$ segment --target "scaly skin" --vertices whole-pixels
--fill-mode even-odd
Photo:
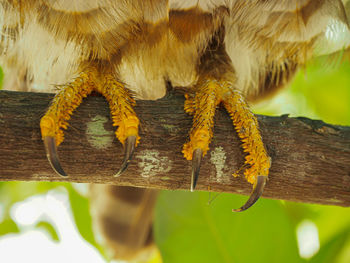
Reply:
[[[93,90],[95,86],[94,82],[97,76],[97,72],[93,70],[89,70],[84,72],[83,72],[72,82],[60,89],[53,100],[51,105],[45,115],[41,120],[40,123],[42,137],[54,137],[56,141],[57,146],[63,142],[64,138],[64,134],[63,129],[67,129],[68,123],[67,121],[69,120],[73,112],[80,104],[84,98],[88,96]]]
[[[190,132],[190,141],[185,144],[183,148],[184,157],[188,160],[192,160],[194,149],[202,149],[203,156],[207,153],[213,134],[213,121],[216,107],[221,103],[229,113],[242,144],[243,150],[248,154],[245,158],[245,164],[249,165],[249,168],[245,170],[244,174],[248,182],[255,185],[257,180],[257,176],[268,176],[270,166],[271,162],[263,143],[256,118],[249,108],[243,97],[239,92],[232,89],[231,83],[224,81],[220,81],[209,79],[199,83],[196,89],[196,93],[193,95],[186,94],[186,99],[184,108],[187,113],[194,115],[193,122],[193,126]],[[233,175],[237,176],[235,172]]]
[[[124,145],[126,139],[130,136],[136,136],[136,147],[139,142],[140,138],[138,134],[139,119],[137,117],[133,107],[136,103],[134,99],[131,96],[130,92],[110,74],[106,74],[103,78],[104,80],[103,84],[98,90],[107,100],[109,104],[113,122],[113,126],[119,126],[115,134],[119,141]]]
[[[194,115],[192,128],[190,132],[190,141],[185,144],[182,151],[184,155],[187,160],[192,160],[193,151],[196,149],[201,149],[203,152],[203,157],[209,149],[209,144],[211,140],[213,135],[213,131],[212,131],[214,124],[213,117],[214,119],[215,111],[217,106],[220,102],[219,91],[220,86],[218,86],[215,82],[211,81],[206,82],[198,85],[198,89],[194,97],[192,97],[188,94],[185,95],[186,99],[184,107],[185,111],[191,115]]]
[[[227,95],[223,101],[223,104],[227,111],[230,115],[238,135],[242,142],[243,151],[247,153],[244,163],[250,166],[245,170],[244,174],[248,182],[255,184],[258,176],[268,176],[270,165],[271,167],[271,159],[268,155],[264,146],[259,129],[259,125],[255,116],[250,110],[242,95],[236,91],[232,91]],[[232,175],[236,176],[238,175],[234,174]]]
[[[135,102],[131,96],[129,91],[110,74],[99,74],[96,69],[92,68],[84,71],[72,82],[62,87],[53,100],[51,105],[45,115],[41,120],[40,124],[42,137],[55,137],[57,147],[64,141],[64,134],[63,129],[67,129],[68,122],[74,110],[79,106],[83,99],[89,95],[93,90],[98,92],[105,96],[109,103],[114,126],[118,126],[116,133],[117,139],[124,145],[125,141],[128,136],[137,136],[136,145],[140,138],[138,135],[138,131],[139,121],[133,109]]]

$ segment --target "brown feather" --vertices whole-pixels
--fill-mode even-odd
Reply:
[[[107,185],[90,185],[91,205],[90,205],[95,226],[102,238],[102,241],[110,251],[113,258],[123,259],[128,260],[134,258],[143,257],[151,252],[155,249],[154,245],[152,228],[154,207],[158,191],[156,190],[128,187],[123,187]]]

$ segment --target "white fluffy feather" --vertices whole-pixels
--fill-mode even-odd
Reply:
[[[309,0],[275,1],[251,1],[235,0],[205,1],[199,0],[185,1],[173,0],[145,1],[135,2],[131,5],[126,1],[91,0],[87,1],[50,0],[46,3],[57,11],[76,12],[87,12],[102,7],[101,22],[93,20],[86,30],[97,33],[97,42],[100,35],[96,30],[108,30],[111,26],[122,24],[130,18],[155,24],[169,19],[169,9],[186,9],[197,7],[206,12],[212,12],[217,6],[225,6],[228,10],[228,15],[221,17],[225,27],[225,40],[226,50],[231,60],[236,76],[235,88],[245,92],[258,87],[260,77],[267,70],[265,65],[271,62],[271,51],[261,39],[266,38],[268,43],[273,37],[276,46],[285,42],[309,42],[315,37],[319,38],[317,47],[327,39],[331,51],[347,46],[350,42],[349,31],[342,13],[341,2],[332,0],[325,0],[324,5],[309,16],[306,25],[297,14],[298,10],[311,1]],[[171,81],[174,86],[193,86],[198,78],[196,69],[199,57],[212,37],[210,31],[203,30],[192,42],[182,43],[168,29],[157,45],[148,45],[147,40],[129,41],[125,42],[120,63],[115,66],[116,74],[140,99],[156,99],[164,96],[166,81]],[[54,84],[65,84],[78,74],[80,62],[89,59],[89,47],[81,41],[59,38],[38,22],[38,16],[34,11],[31,15],[26,15],[18,34],[17,41],[2,35],[3,56],[1,61],[5,71],[5,89],[14,84],[13,75],[16,67],[25,67],[30,90],[43,91],[54,91]],[[19,24],[19,12],[2,0],[0,4],[0,28],[4,29]],[[286,54],[282,47],[279,51],[275,46],[273,51],[274,61],[281,62]],[[342,36],[341,44],[331,45],[330,40],[335,39],[334,34]],[[57,21],[56,26],[65,25],[63,21]],[[100,47],[101,52],[107,52]],[[324,49],[318,53],[325,53]],[[40,0],[31,2],[40,3]]]

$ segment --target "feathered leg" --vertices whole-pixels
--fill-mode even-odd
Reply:
[[[111,113],[114,126],[119,126],[116,132],[116,136],[120,142],[124,145],[125,149],[125,153],[124,158],[122,165],[120,169],[114,176],[118,176],[125,171],[132,158],[134,150],[138,143],[140,139],[138,132],[139,120],[133,108],[136,103],[127,89],[110,74],[104,74],[102,84],[102,86],[98,88],[98,91],[106,98],[109,103]]]
[[[68,122],[73,112],[80,104],[83,98],[87,96],[94,90],[101,93],[105,96],[109,103],[114,126],[118,126],[116,133],[116,137],[125,147],[125,154],[123,163],[116,176],[120,175],[127,167],[132,157],[135,148],[139,140],[138,131],[139,121],[133,109],[135,102],[128,90],[109,73],[100,74],[96,69],[92,68],[82,72],[74,81],[64,86],[56,95],[52,103],[44,117],[42,117],[40,124],[42,136],[49,161],[53,168],[59,175],[67,176],[60,164],[56,148],[64,141],[64,134],[63,129],[67,129]]]
[[[62,143],[64,139],[64,134],[63,129],[67,129],[68,122],[73,112],[80,104],[83,98],[90,94],[94,88],[94,84],[97,72],[92,70],[88,70],[83,72],[72,82],[62,87],[56,95],[44,117],[42,117],[40,123],[42,138],[43,139],[47,156],[50,163],[55,172],[62,176],[66,176],[66,174],[61,166],[58,156],[56,147]]]
[[[197,84],[195,95],[186,94],[185,111],[190,114],[194,115],[193,124],[190,134],[190,141],[184,145],[183,152],[186,159],[193,160],[191,190],[194,190],[198,178],[201,159],[209,149],[209,145],[213,135],[213,120],[216,108],[221,102],[231,116],[234,125],[242,144],[244,150],[247,154],[245,164],[250,166],[245,172],[246,180],[253,184],[253,191],[248,201],[239,209],[233,210],[238,212],[245,210],[254,204],[262,194],[267,178],[270,166],[270,158],[267,153],[260,134],[257,119],[250,110],[242,95],[233,89],[231,83],[226,81],[218,81],[214,79],[207,79]]]

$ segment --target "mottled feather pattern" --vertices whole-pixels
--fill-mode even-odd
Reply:
[[[346,24],[346,15],[342,2],[338,0],[297,0],[279,1],[273,0],[263,1],[259,0],[249,1],[240,0],[222,1],[170,1],[162,0],[132,1],[121,0],[117,1],[100,0],[80,1],[52,0],[2,1],[0,11],[3,15],[0,24],[2,28],[1,51],[6,54],[5,65],[18,63],[26,67],[31,89],[46,90],[54,84],[64,83],[73,78],[81,68],[92,61],[98,60],[102,64],[115,68],[115,75],[122,81],[140,98],[157,99],[165,94],[165,82],[169,81],[175,86],[193,86],[198,79],[197,64],[200,58],[208,49],[208,44],[219,30],[225,30],[224,43],[237,79],[235,87],[251,98],[261,95],[265,76],[279,74],[273,72],[288,64],[298,65],[304,63],[312,54],[314,43],[323,36],[327,27],[335,21]],[[8,62],[9,57],[15,58]],[[59,76],[53,72],[60,72]],[[47,74],[43,74],[46,68]]]
[[[90,206],[94,221],[95,228],[100,235],[102,243],[107,241],[108,247],[113,253],[118,255],[118,258],[131,259],[129,258],[138,259],[147,258],[151,252],[155,249],[152,230],[153,217],[153,213],[158,191],[156,190],[128,187],[124,187],[108,185],[90,185],[90,191],[89,193],[91,202]]]

